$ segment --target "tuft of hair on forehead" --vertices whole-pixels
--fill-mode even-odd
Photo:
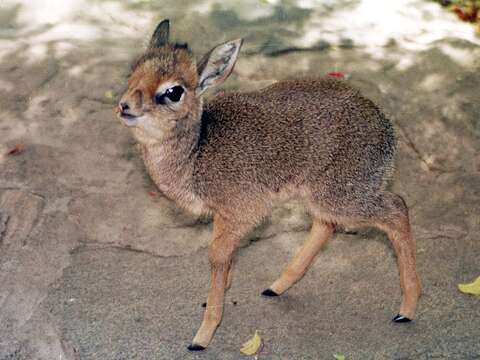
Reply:
[[[186,43],[170,43],[158,48],[148,48],[146,52],[133,62],[131,67],[132,73],[141,68],[141,73],[149,73],[149,76],[155,75],[165,79],[169,77],[183,80],[186,86],[194,88],[197,84],[197,68],[195,58]]]
[[[131,63],[131,68],[134,72],[135,68],[149,60],[156,58],[164,59],[165,60],[169,59],[173,60],[178,56],[180,52],[176,50],[178,50],[187,52],[187,55],[193,58],[193,55],[189,48],[187,43],[175,43],[171,44],[168,44],[158,48],[147,48],[146,52],[137,58]]]

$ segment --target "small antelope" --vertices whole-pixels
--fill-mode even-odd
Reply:
[[[232,259],[239,241],[269,214],[274,204],[283,199],[295,197],[303,200],[314,220],[309,236],[286,269],[262,294],[269,297],[281,295],[303,277],[324,243],[331,237],[337,224],[352,226],[374,226],[386,232],[397,255],[402,297],[399,313],[392,320],[396,322],[409,322],[414,316],[421,289],[415,263],[415,242],[411,234],[407,206],[402,198],[386,189],[386,183],[392,172],[395,147],[395,135],[391,123],[372,102],[341,81],[330,78],[281,81],[259,91],[223,94],[204,104],[202,96],[206,90],[225,81],[232,71],[242,44],[241,38],[215,46],[197,63],[186,44],[169,43],[169,20],[164,20],[156,28],[146,51],[136,62],[128,82],[128,89],[122,97],[117,110],[120,120],[131,129],[142,148],[142,155],[148,172],[160,190],[185,209],[197,214],[213,215],[213,235],[208,254],[211,267],[211,283],[202,324],[188,349],[199,352],[208,346],[222,318],[225,292],[232,283]]]

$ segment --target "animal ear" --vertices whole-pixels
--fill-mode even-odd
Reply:
[[[158,48],[163,46],[167,44],[169,40],[169,30],[170,26],[169,21],[168,19],[165,19],[158,24],[153,34],[149,44],[149,48]]]
[[[197,67],[199,76],[199,82],[196,91],[197,96],[201,95],[205,90],[212,86],[220,84],[229,76],[233,69],[239,53],[240,48],[243,42],[243,39],[237,39],[219,45],[215,47],[206,54],[199,63]]]

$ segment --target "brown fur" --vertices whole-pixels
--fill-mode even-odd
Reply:
[[[121,101],[129,105],[131,114],[141,115],[139,122],[132,130],[143,147],[143,156],[148,172],[161,190],[184,208],[195,213],[214,215],[214,233],[209,253],[212,270],[212,281],[204,321],[193,342],[196,347],[207,347],[222,316],[224,291],[230,285],[232,256],[240,239],[268,214],[274,203],[289,197],[303,198],[315,220],[310,237],[285,272],[269,289],[281,294],[303,276],[324,242],[329,238],[336,224],[377,226],[387,232],[398,256],[401,284],[404,295],[399,314],[412,319],[421,289],[415,269],[415,245],[410,233],[407,208],[401,197],[385,190],[385,184],[392,172],[395,141],[392,125],[374,104],[343,82],[329,78],[283,81],[262,90],[248,93],[234,93],[220,96],[203,106],[200,93],[204,91],[201,80],[206,78],[217,84],[227,77],[233,66],[241,42],[236,41],[215,47],[202,61],[198,73],[193,56],[186,48],[168,44],[148,50],[137,62],[129,81],[129,88]],[[182,100],[170,106],[156,105],[153,100],[157,87],[169,82],[182,85],[185,90]]]

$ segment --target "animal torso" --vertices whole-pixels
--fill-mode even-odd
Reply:
[[[352,197],[367,193],[375,193],[383,186],[385,175],[390,170],[394,151],[394,136],[392,126],[373,103],[362,97],[359,93],[342,82],[326,78],[326,79],[280,82],[257,92],[227,94],[216,98],[206,106],[203,115],[198,154],[194,169],[194,184],[196,192],[205,199],[213,199],[215,203],[241,197],[249,200],[249,194],[258,198],[260,194],[274,194],[291,189],[305,188],[328,207],[347,206]]]

